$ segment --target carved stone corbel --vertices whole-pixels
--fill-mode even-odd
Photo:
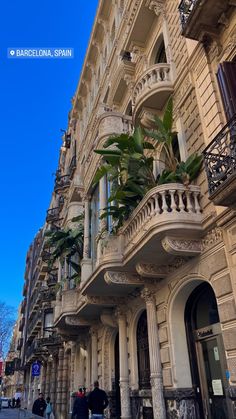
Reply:
[[[157,16],[162,15],[164,16],[165,13],[164,2],[163,0],[147,0],[145,6],[149,8],[148,9],[154,12]]]
[[[113,284],[122,285],[139,285],[143,283],[144,282],[142,278],[137,274],[126,272],[107,271],[104,275],[104,278],[105,282],[109,285]]]
[[[186,258],[176,257],[171,264],[167,265],[160,265],[145,263],[139,263],[136,265],[136,269],[139,275],[146,278],[155,278],[160,280],[164,278],[177,269],[182,266],[186,263]]]
[[[166,236],[162,241],[162,245],[165,251],[168,253],[175,255],[190,256],[194,256],[199,255],[202,251],[202,241],[197,239],[185,239],[170,237]]]
[[[76,316],[66,316],[65,319],[65,324],[69,326],[88,326],[91,324],[88,321],[80,317]]]

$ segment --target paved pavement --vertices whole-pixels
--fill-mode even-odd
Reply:
[[[2,408],[2,410],[0,412],[0,419],[18,419],[19,417],[19,410],[17,409],[6,408]]]

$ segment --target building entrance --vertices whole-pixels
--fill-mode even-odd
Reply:
[[[185,312],[185,319],[189,352],[193,385],[196,391],[196,396],[198,404],[200,417],[210,419],[227,419],[231,418],[230,404],[227,399],[226,392],[227,383],[226,372],[227,368],[222,338],[216,299],[212,288],[207,284],[202,284],[196,288],[190,296],[187,302]]]

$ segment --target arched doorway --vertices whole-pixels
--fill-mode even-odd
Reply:
[[[193,385],[196,391],[200,413],[200,417],[210,419],[227,419],[231,417],[230,408],[227,401],[226,390],[227,382],[225,372],[227,370],[218,311],[216,299],[212,287],[207,283],[202,283],[193,290],[188,299],[185,308],[185,323],[190,361],[190,365]]]

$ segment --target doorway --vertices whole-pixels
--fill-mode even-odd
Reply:
[[[185,321],[190,362],[193,386],[195,390],[201,418],[212,419],[229,419],[231,416],[230,404],[227,398],[226,393],[227,382],[225,373],[227,369],[218,311],[216,299],[213,290],[209,284],[205,283],[197,286],[188,299],[185,310]]]

